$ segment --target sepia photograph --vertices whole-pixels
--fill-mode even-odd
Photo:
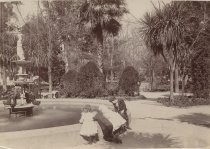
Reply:
[[[165,0],[0,0],[0,149],[129,149],[160,148],[191,148],[206,149],[210,148],[210,1],[195,1],[185,0],[181,1]]]

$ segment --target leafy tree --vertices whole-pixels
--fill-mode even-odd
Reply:
[[[111,82],[118,79],[117,74],[122,72],[123,68],[123,64],[122,60],[124,57],[123,53],[121,51],[121,47],[120,43],[119,36],[114,37],[112,36],[108,36],[105,38],[104,45],[103,60],[104,70],[104,74],[106,77],[106,81],[110,81]]]
[[[155,13],[151,15],[147,13],[144,20],[143,21],[144,26],[143,31],[145,35],[145,41],[148,47],[157,55],[159,54],[163,56],[164,59],[168,64],[170,68],[170,98],[173,102],[173,89],[174,79],[173,75],[174,71],[178,66],[180,53],[182,53],[183,48],[179,47],[185,43],[186,43],[186,33],[188,32],[189,28],[186,27],[189,25],[189,20],[193,18],[186,6],[184,2],[172,2],[168,4],[167,4],[161,9],[159,9],[155,7]],[[196,38],[193,38],[192,37],[193,42],[194,42]],[[198,36],[198,34],[194,34],[197,35],[196,37]]]
[[[48,37],[47,28],[46,23],[40,13],[36,16],[33,16],[26,22],[22,28],[23,40],[23,48],[26,59],[30,59],[33,63],[34,64],[33,66],[38,68],[39,67],[47,67],[47,55]]]
[[[190,30],[187,35],[188,39],[187,41],[192,43],[189,47],[190,51],[189,50],[188,56],[190,56],[190,63],[187,65],[191,64],[191,69],[190,71],[192,79],[193,88],[193,92],[196,97],[207,98],[209,95],[208,74],[208,69],[209,69],[208,65],[207,60],[209,56],[208,53],[209,49],[210,29],[210,23],[208,17],[210,14],[210,10],[208,9],[210,5],[210,3],[208,2],[187,2],[186,6],[194,16],[190,23],[191,27],[189,30]],[[195,40],[190,40],[190,39],[194,39]]]
[[[199,70],[198,68],[204,68],[208,69],[205,67],[197,67],[197,71],[195,72],[190,69],[194,70],[196,67],[196,63],[201,63],[197,61],[199,61],[202,59],[206,59],[207,54],[203,54],[207,52],[209,49],[208,45],[209,39],[209,25],[208,16],[210,12],[207,8],[210,6],[210,3],[206,2],[199,2],[194,1],[192,2],[182,2],[183,6],[188,10],[189,17],[186,17],[187,22],[186,24],[187,28],[184,34],[184,40],[181,45],[180,43],[179,49],[183,52],[179,53],[178,62],[182,78],[182,91],[184,94],[185,90],[185,85],[187,81],[187,78],[191,77],[195,79],[191,80],[194,82],[194,88],[198,87],[197,90],[202,92],[200,87],[198,86],[200,85],[195,85],[197,81],[197,78],[200,77],[204,79],[206,74],[204,72],[202,77],[201,75],[196,76],[196,74],[200,74],[197,72],[203,72],[203,69]],[[198,55],[204,56],[201,58]]]
[[[12,32],[15,28],[15,26],[14,25],[10,23],[10,21],[13,17],[14,20],[16,17],[15,13],[13,11],[13,4],[10,2],[0,2],[0,46],[0,56],[1,70],[3,81],[3,89],[6,90],[7,90],[7,76],[10,76],[12,71],[15,69],[12,69],[12,64],[11,62],[13,61],[16,54],[16,47],[17,37]]]
[[[207,15],[208,11],[207,9],[208,7],[206,2],[172,2],[167,4],[162,8],[155,8],[155,14],[146,14],[143,23],[143,32],[145,36],[145,41],[147,45],[156,55],[158,54],[162,55],[165,61],[169,64],[170,70],[170,98],[173,102],[173,71],[179,67],[184,78],[189,71],[189,67],[192,60],[199,52],[199,49],[202,49],[207,41],[208,37],[208,32],[206,32],[206,28],[208,23]]]
[[[48,56],[49,38],[48,26],[46,20],[45,21],[43,17],[40,13],[36,16],[32,16],[29,20],[23,27],[22,29],[23,37],[23,48],[25,55],[26,58],[32,60],[33,64],[31,68],[32,73],[41,76],[48,79],[49,81],[49,71],[47,76],[44,76],[41,74],[42,68],[47,68],[47,70],[49,69],[48,64],[49,63]],[[58,30],[54,27],[50,34],[56,38],[51,39],[52,40],[51,47],[52,52],[51,53],[50,60],[52,64],[51,67],[52,82],[54,86],[58,84],[59,84],[60,79],[64,72],[64,66],[63,62],[59,56],[61,49],[59,46],[58,40],[57,38]]]

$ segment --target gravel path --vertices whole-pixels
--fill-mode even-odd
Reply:
[[[128,131],[125,135],[121,137],[124,143],[120,145],[106,142],[102,140],[95,144],[90,145],[86,145],[79,135],[79,130],[81,126],[78,124],[74,125],[28,131],[24,131],[5,133],[0,133],[0,146],[5,146],[16,149],[62,149],[72,148],[78,149],[82,148],[89,149],[87,148],[105,149],[138,148],[206,148],[210,147],[210,106],[201,106],[186,108],[165,107],[154,101],[141,100],[137,101],[128,101],[127,104],[128,108],[131,112],[132,116],[132,121],[131,126],[132,130]],[[96,99],[92,100],[85,99],[85,102],[81,99],[59,99],[55,100],[46,100],[41,103],[55,103],[62,102],[67,104],[69,103],[82,102],[82,105],[86,102],[97,104],[104,104],[109,105],[108,101],[104,101]]]

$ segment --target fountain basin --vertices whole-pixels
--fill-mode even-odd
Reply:
[[[79,122],[81,111],[81,106],[76,106],[61,104],[45,104],[38,106],[34,106],[34,109],[33,116],[29,117],[14,117],[12,116],[9,120],[8,113],[10,111],[5,110],[5,111],[0,113],[0,119],[1,123],[0,132],[8,132],[17,131],[28,130],[46,128],[62,126],[76,124],[80,123]]]

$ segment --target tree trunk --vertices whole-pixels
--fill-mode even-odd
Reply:
[[[173,94],[174,90],[174,71],[172,67],[170,67],[170,101],[173,102],[174,98]]]
[[[101,73],[103,74],[103,63],[102,59],[103,49],[103,45],[101,44],[99,44],[97,54],[98,59],[97,57],[97,59],[98,67]]]
[[[185,90],[185,75],[183,75],[182,78],[182,96],[184,96]]]
[[[63,57],[65,65],[65,72],[67,73],[69,69],[68,56],[68,51],[69,47],[67,42],[65,41],[64,41],[63,45],[62,49],[63,47]]]
[[[2,66],[2,80],[3,90],[6,91],[7,89],[7,81],[6,68],[5,66]]]
[[[49,87],[49,91],[50,95],[49,98],[52,98],[52,64],[51,60],[52,50],[52,43],[51,30],[49,26],[49,34],[48,45],[49,43],[48,48],[48,75]]]
[[[111,82],[113,82],[114,78],[113,71],[112,67],[113,69],[113,58],[114,44],[114,36],[112,36],[112,49],[110,55],[110,59],[111,71],[111,75],[110,79],[111,77]]]
[[[179,91],[179,77],[178,66],[176,66],[175,69],[174,74],[176,75],[174,75],[175,89],[175,93],[178,93]]]
[[[155,87],[156,89],[155,80],[155,74],[154,69],[152,69],[151,74],[151,91],[154,91]]]

